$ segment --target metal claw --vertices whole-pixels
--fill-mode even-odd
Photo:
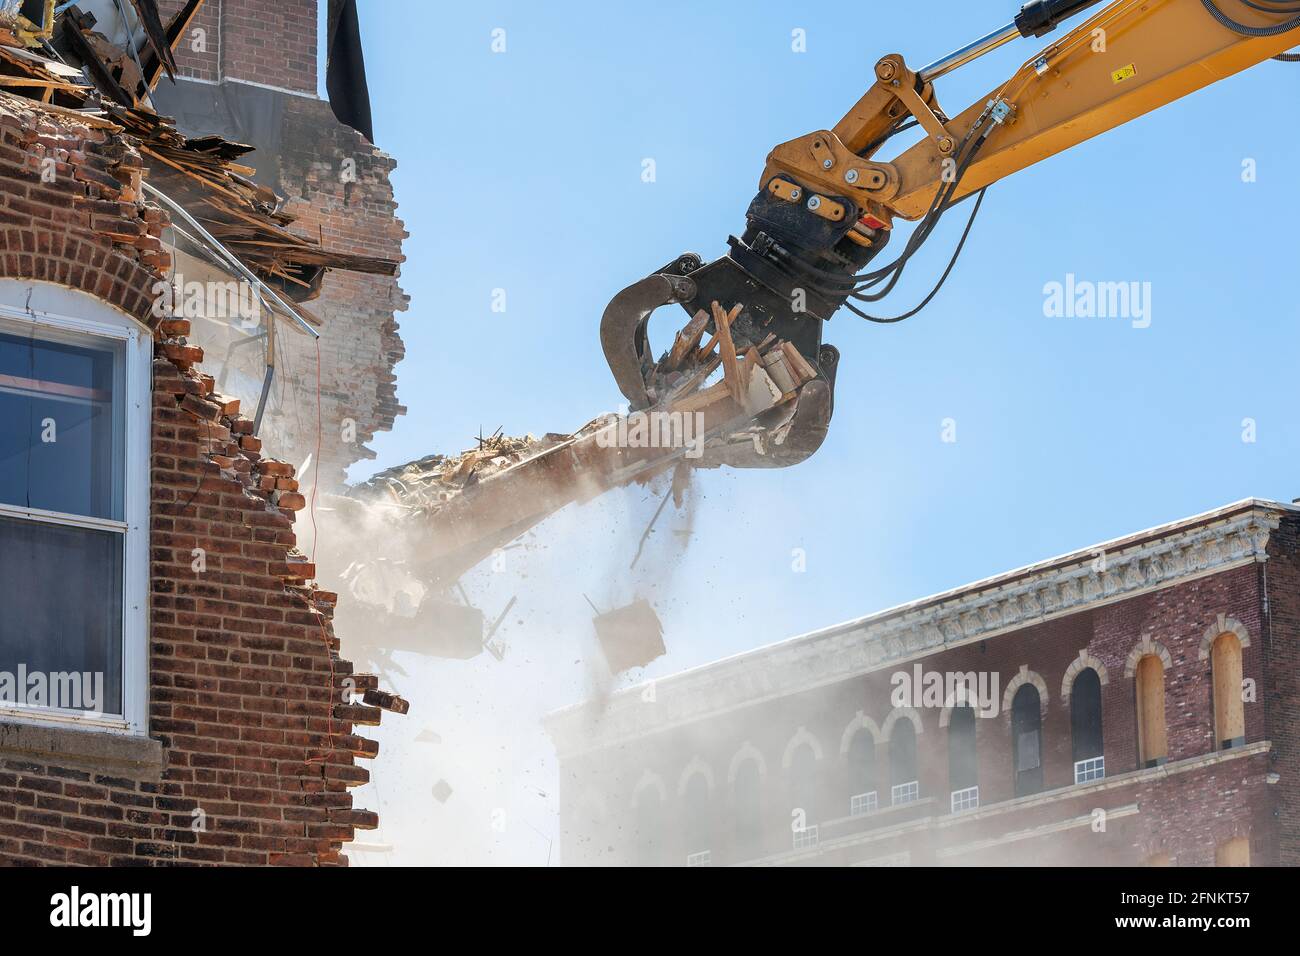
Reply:
[[[660,306],[687,301],[695,296],[695,284],[689,278],[660,273],[650,275],[618,293],[607,306],[601,320],[600,337],[605,357],[621,393],[628,399],[633,410],[643,409],[651,405],[646,385],[654,364],[647,333],[648,318]]]

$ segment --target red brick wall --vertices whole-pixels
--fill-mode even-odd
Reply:
[[[157,772],[122,775],[33,755],[0,757],[0,862],[110,864],[147,861],[242,864],[329,864],[346,862],[339,852],[356,827],[374,827],[375,814],[353,808],[349,788],[369,779],[354,757],[374,755],[378,747],[352,733],[354,723],[377,723],[378,708],[342,703],[341,687],[352,666],[339,658],[330,622],[334,597],[306,583],[314,569],[294,557],[293,513],[304,502],[293,490],[291,466],[262,459],[249,420],[208,393],[212,382],[195,368],[202,351],[185,343],[185,321],[152,319],[150,288],[168,262],[157,241],[165,220],[159,209],[138,202],[139,155],[100,131],[78,128],[9,97],[0,95],[0,276],[41,279],[83,289],[155,327],[151,511],[150,734],[162,744],[163,763]],[[57,182],[41,184],[42,159],[57,160]],[[193,571],[194,548],[205,549],[206,571]],[[358,692],[374,689],[374,678],[353,676]],[[195,808],[206,814],[206,829],[192,830]]]
[[[1268,649],[1268,668],[1264,679],[1259,680],[1261,697],[1267,699],[1267,734],[1274,744],[1274,769],[1282,779],[1274,788],[1278,793],[1278,850],[1281,863],[1300,866],[1300,790],[1294,783],[1300,779],[1300,522],[1286,522],[1270,539],[1269,549],[1270,559],[1260,571],[1267,584],[1268,610],[1265,630],[1260,643]]]
[[[1201,642],[1220,614],[1239,620],[1252,640],[1243,653],[1243,675],[1260,683],[1260,702],[1245,704],[1246,744],[1273,738],[1284,781],[1300,779],[1300,692],[1296,691],[1300,611],[1296,521],[1288,518],[1270,549],[1271,630],[1265,626],[1260,597],[1263,565],[1247,565],[922,658],[923,669],[944,672],[997,672],[1000,696],[1023,664],[1043,678],[1049,698],[1043,725],[1044,789],[1073,784],[1070,710],[1060,693],[1065,672],[1083,648],[1105,665],[1108,681],[1102,688],[1104,750],[1107,778],[1137,770],[1134,682],[1123,674],[1129,653],[1145,636],[1166,646],[1174,663],[1166,674],[1166,717],[1170,763],[1215,752],[1210,663],[1198,659]],[[767,702],[563,762],[565,849],[594,862],[611,842],[624,861],[632,857],[632,791],[647,769],[661,777],[667,790],[666,860],[677,865],[685,860],[683,806],[676,790],[684,767],[697,754],[714,772],[714,863],[732,861],[728,770],[732,758],[747,740],[761,752],[768,766],[763,797],[767,853],[791,850],[789,778],[780,765],[786,744],[804,726],[821,744],[825,757],[817,764],[817,803],[807,809],[809,824],[848,816],[851,788],[840,752],[843,731],[860,709],[880,727],[890,712],[891,675],[913,667],[911,662],[847,681]],[[1249,832],[1254,862],[1294,862],[1300,837],[1298,788],[1265,784],[1273,756],[1261,754],[1138,784],[1098,805],[1136,799],[1142,812],[1124,819],[1105,841],[1092,840],[1088,828],[1035,843],[1035,850],[1069,862],[1137,863],[1156,852],[1170,852],[1180,864],[1213,863],[1215,844]],[[917,739],[921,797],[934,803],[893,812],[890,821],[949,814],[947,735],[936,709],[919,709],[924,729]],[[984,808],[1015,797],[1009,713],[977,720],[980,800]],[[995,820],[986,830],[1018,829],[1090,812],[1092,804],[1074,807],[1068,799],[1039,813],[1016,813],[1014,822]],[[601,793],[608,805],[607,831],[585,843],[593,825],[589,809],[578,806],[589,789]],[[881,807],[889,804],[889,744],[877,745],[876,780]],[[1283,844],[1278,850],[1273,812],[1281,790]],[[1272,669],[1266,672],[1266,650],[1272,646]],[[1023,849],[1004,850],[1010,860]]]
[[[196,16],[176,53],[181,75],[205,80],[238,79],[314,94],[317,88],[317,0],[208,0]],[[185,5],[185,0],[160,0],[158,6],[165,23]]]
[[[397,278],[337,271],[327,274],[320,295],[309,307],[322,318],[321,359],[321,445],[317,453],[315,424],[316,358],[313,345],[301,336],[282,336],[280,342],[291,358],[284,364],[285,379],[313,414],[277,421],[292,444],[283,451],[284,456],[301,462],[309,452],[319,459],[322,487],[335,488],[343,484],[345,468],[357,461],[376,457],[366,445],[377,432],[389,430],[405,409],[397,400],[395,366],[405,353],[395,313],[406,310],[408,301]],[[397,215],[390,175],[397,163],[353,130],[337,122],[327,102],[286,96],[282,143],[280,192],[288,198],[287,211],[297,218],[293,230],[320,239],[326,247],[400,260],[406,231]]]
[[[332,491],[344,484],[347,467],[376,455],[366,444],[379,432],[389,430],[406,409],[398,402],[394,366],[406,354],[395,315],[409,305],[397,278],[337,272],[327,275],[318,298],[308,306],[323,322],[320,350],[320,424],[317,432],[317,356],[315,343],[299,335],[280,336],[276,394],[286,387],[290,390],[289,411],[280,415],[274,405],[262,422],[268,446],[282,457],[301,462],[310,455],[319,467],[306,478]],[[328,247],[401,261],[405,228],[398,216],[390,177],[396,161],[337,120],[327,102],[311,97],[285,95],[283,101],[277,192],[288,200],[288,211],[298,219],[292,228]],[[315,94],[316,90],[316,0],[211,0],[199,11],[209,52],[203,55],[178,55],[183,77],[238,79]],[[171,0],[162,8],[165,18],[183,5],[183,0]],[[258,166],[256,151],[245,161]]]

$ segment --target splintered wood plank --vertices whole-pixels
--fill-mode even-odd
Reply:
[[[724,311],[718,302],[714,301],[711,306],[719,338],[719,345],[725,380],[728,384],[732,396],[737,403],[743,405],[747,382],[743,378],[730,328],[731,323],[744,307],[738,302],[730,312]]]
[[[784,341],[780,344],[783,351],[793,373],[798,380],[796,384],[801,385],[817,376],[816,370],[803,356],[793,344],[788,341]]]
[[[709,314],[701,309],[683,329],[679,331],[664,366],[668,370],[678,369],[687,356],[697,348],[702,338],[709,319]]]

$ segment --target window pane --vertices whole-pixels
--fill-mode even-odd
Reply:
[[[100,518],[121,519],[121,416],[113,401],[121,351],[112,347],[92,346],[0,332],[0,503]]]
[[[115,532],[55,525],[0,517],[0,682],[7,674],[15,682],[21,665],[28,675],[43,674],[46,682],[55,682],[54,674],[81,674],[82,700],[59,705],[112,714],[122,714],[122,585],[123,537]],[[102,700],[93,700],[95,687],[101,688]]]

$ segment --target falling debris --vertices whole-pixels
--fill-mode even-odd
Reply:
[[[662,625],[658,616],[647,600],[640,599],[627,606],[596,616],[593,621],[598,639],[611,673],[616,674],[632,668],[644,666],[664,654],[666,650],[662,637]]]
[[[461,659],[469,659],[478,655],[483,648],[484,640],[484,614],[480,609],[470,606],[443,601],[430,597],[423,601],[415,620],[415,629],[423,634],[427,640],[425,652],[438,657]]]
[[[441,804],[445,804],[454,791],[445,779],[441,779],[432,787],[432,796]]]

